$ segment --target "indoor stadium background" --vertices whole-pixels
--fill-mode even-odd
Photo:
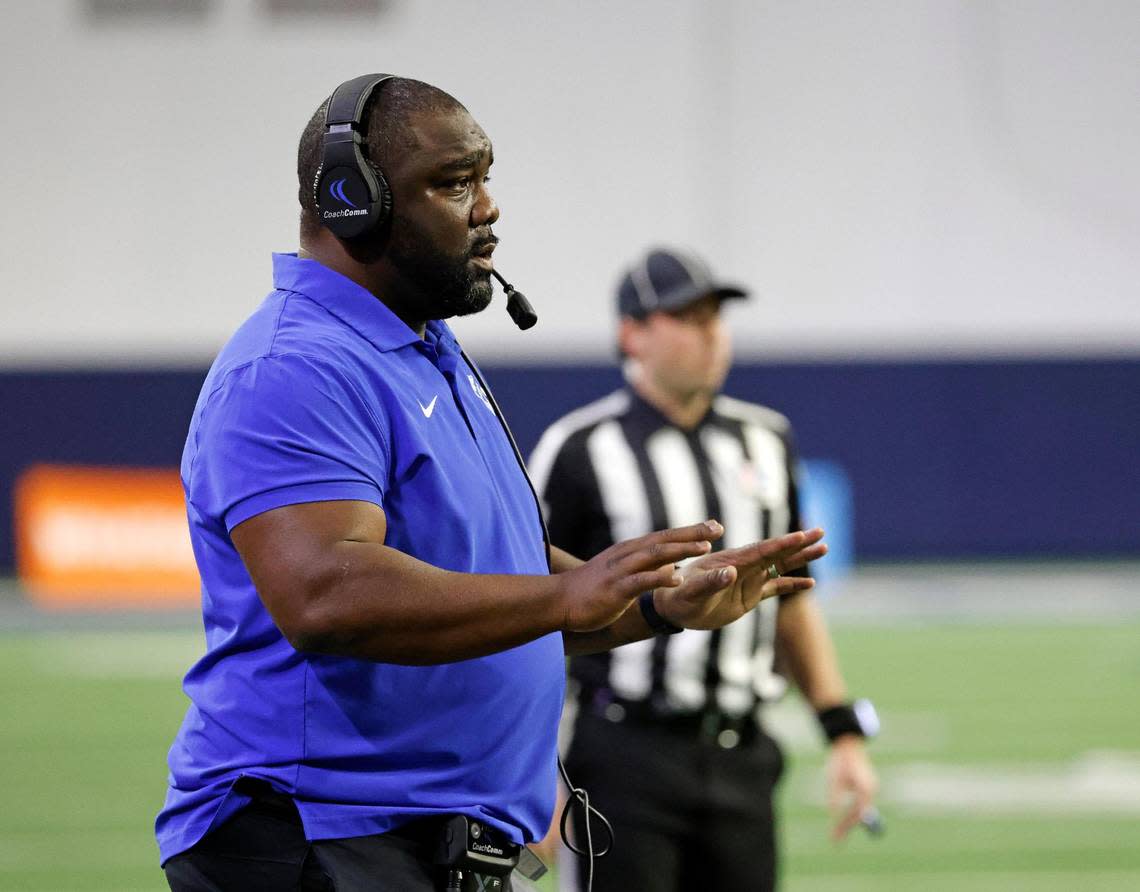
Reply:
[[[525,334],[511,326],[501,302],[454,328],[491,382],[525,452],[553,418],[614,386],[611,292],[624,263],[653,243],[692,247],[756,298],[729,311],[739,358],[727,391],[781,409],[796,425],[815,516],[830,526],[837,553],[820,567],[821,587],[852,690],[877,700],[885,730],[875,746],[887,835],[828,843],[818,733],[794,699],[771,717],[792,758],[782,797],[785,891],[1130,890],[1140,886],[1140,264],[1140,6],[1133,2],[874,0],[847,3],[734,0],[435,3],[408,0],[52,0],[0,5],[0,63],[6,110],[0,169],[8,209],[0,218],[5,289],[0,337],[0,769],[0,890],[144,890],[164,888],[150,829],[164,793],[165,753],[185,706],[178,679],[201,648],[201,629],[176,566],[183,533],[160,494],[177,465],[190,411],[211,356],[269,289],[269,252],[296,249],[295,141],[313,109],[343,78],[384,70],[434,82],[462,100],[495,142],[494,192],[502,210],[496,266],[533,300],[541,321]]]

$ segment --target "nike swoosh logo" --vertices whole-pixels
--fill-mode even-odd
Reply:
[[[417,398],[417,403],[418,403],[424,416],[430,418],[434,410],[439,395],[435,395],[432,399],[426,406],[421,403],[420,404]]]

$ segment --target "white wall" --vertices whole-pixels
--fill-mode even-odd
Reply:
[[[720,0],[536,3],[393,0],[378,23],[267,25],[256,0],[220,1],[202,22],[92,27],[77,0],[0,4],[0,62],[6,122],[0,157],[7,212],[0,217],[0,257],[6,277],[0,333],[0,364],[206,360],[269,288],[269,251],[296,247],[295,145],[309,113],[340,80],[369,70],[389,70],[437,83],[467,104],[495,142],[494,188],[503,213],[496,263],[535,302],[542,321],[528,334],[513,330],[498,301],[486,315],[455,324],[466,345],[481,357],[608,357],[612,286],[622,265],[652,241],[687,243],[703,251],[726,276],[755,286],[763,298],[733,311],[739,349],[746,356],[1129,352],[1140,350],[1140,63],[1140,3],[883,0],[856,3]]]

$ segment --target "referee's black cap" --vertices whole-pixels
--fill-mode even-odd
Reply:
[[[694,254],[674,249],[654,248],[638,260],[622,277],[617,291],[617,306],[619,315],[643,318],[656,311],[669,312],[679,310],[691,303],[708,295],[718,296],[722,299],[747,297],[749,292],[738,286],[716,281],[706,263]]]

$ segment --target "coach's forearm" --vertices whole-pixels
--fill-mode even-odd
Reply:
[[[469,574],[442,570],[389,547],[371,542],[340,542],[327,570],[299,583],[307,587],[302,609],[282,622],[283,617],[273,617],[297,649],[375,661],[414,665],[456,662],[506,650],[560,630],[566,616],[558,577],[543,575]]]
[[[641,590],[681,582],[674,567],[682,560],[709,553],[710,541],[724,531],[715,521],[660,531],[612,546],[585,564],[559,552],[551,560],[563,572],[531,575],[462,573],[444,570],[383,544],[387,528],[386,515],[373,503],[343,500],[286,505],[247,519],[231,528],[231,537],[266,608],[278,628],[297,649],[382,662],[432,664],[460,661],[503,651],[558,631],[587,631],[627,626],[619,621]]]

